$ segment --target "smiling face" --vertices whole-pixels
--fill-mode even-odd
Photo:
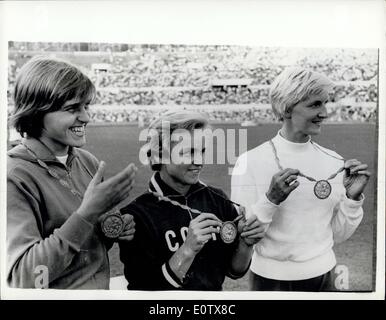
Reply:
[[[326,104],[328,100],[328,92],[323,92],[320,94],[310,96],[306,99],[296,104],[291,111],[286,112],[284,119],[284,126],[282,131],[288,139],[294,142],[304,142],[308,140],[309,136],[316,135],[321,132],[321,124],[327,117]]]
[[[170,159],[170,163],[163,164],[160,171],[161,177],[168,185],[183,194],[184,194],[189,190],[190,186],[198,182],[201,171],[203,167],[206,147],[206,138],[202,136],[193,134],[192,132],[185,131],[186,132],[178,135],[182,138],[177,142],[172,142],[170,148],[171,152]]]
[[[86,142],[86,137],[85,128],[90,119],[88,113],[88,104],[83,103],[75,99],[76,100],[67,101],[61,109],[57,111],[48,113],[43,117],[43,128],[40,140],[47,145],[56,156],[67,155],[69,147],[82,147]]]

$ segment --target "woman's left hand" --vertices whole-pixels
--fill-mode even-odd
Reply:
[[[135,222],[133,216],[129,214],[123,214],[122,217],[124,221],[124,225],[125,225],[123,230],[118,238],[119,241],[130,241],[133,239],[135,232]]]
[[[350,159],[345,162],[344,166],[345,170],[343,182],[344,186],[346,189],[346,194],[348,198],[355,200],[359,200],[360,196],[364,190],[367,184],[371,174],[368,170],[368,164],[363,164],[359,161],[355,159]]]
[[[264,237],[265,233],[265,229],[263,225],[258,221],[256,216],[252,214],[252,216],[247,219],[248,220],[242,219],[240,220],[238,224],[238,231],[240,235],[241,240],[248,246],[252,246],[258,242]]]

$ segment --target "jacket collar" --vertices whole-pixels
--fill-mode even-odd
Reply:
[[[36,162],[35,155],[39,159],[43,161],[52,161],[60,163],[54,154],[39,140],[35,138],[30,137],[22,139],[22,144],[17,146],[9,152],[9,156],[18,157],[34,162]],[[76,149],[77,148],[69,147],[69,153],[68,151],[69,156],[67,162],[70,163],[74,158],[78,156],[78,153]],[[30,155],[28,151],[27,153],[26,147],[30,149],[34,154],[34,156]]]
[[[180,193],[163,181],[161,177],[159,172],[155,172],[151,178],[149,183],[149,187],[150,191],[153,191],[158,193],[164,196],[171,197],[183,197],[187,198],[188,197],[192,194],[207,187],[208,186],[204,183],[200,181],[190,186],[188,193],[185,196]]]

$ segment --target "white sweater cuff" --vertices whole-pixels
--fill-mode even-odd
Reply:
[[[257,216],[258,220],[262,223],[270,223],[272,220],[274,214],[278,211],[279,207],[280,206],[273,203],[269,200],[265,194],[264,195],[257,203],[256,203],[252,205],[251,206],[252,213]]]
[[[365,197],[362,193],[360,199],[361,200],[357,200],[349,199],[344,193],[343,198],[343,202],[342,200],[340,204],[341,206],[341,210],[345,215],[350,216],[357,216],[358,214],[358,210],[362,205],[365,199]]]

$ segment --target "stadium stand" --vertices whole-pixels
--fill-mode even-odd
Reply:
[[[269,104],[269,85],[273,80],[286,66],[298,64],[323,73],[330,77],[337,85],[331,97],[332,104],[329,108],[329,121],[351,121],[372,122],[376,121],[376,108],[378,96],[377,79],[377,51],[356,49],[307,49],[228,46],[142,45],[96,43],[47,43],[9,42],[9,79],[8,102],[12,106],[11,93],[18,70],[28,59],[37,54],[50,54],[67,59],[81,67],[95,83],[98,89],[95,104],[98,108],[91,108],[91,117],[94,122],[144,122],[153,117],[157,109],[178,106],[194,108],[209,106],[217,106],[210,111],[212,120],[220,121],[255,122],[255,123],[276,121],[270,109],[262,106]]]

